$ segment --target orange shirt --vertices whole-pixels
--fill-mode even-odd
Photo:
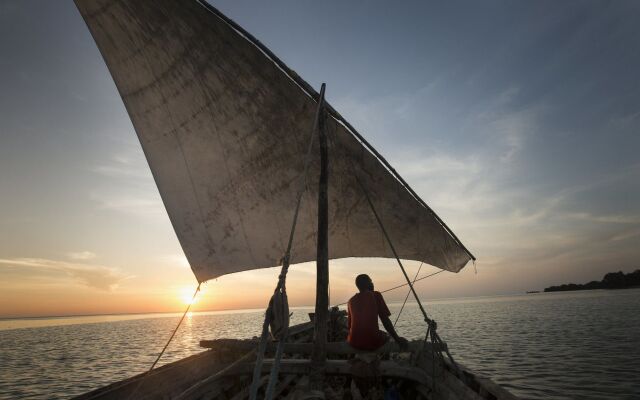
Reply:
[[[353,296],[348,303],[348,320],[349,332],[347,341],[352,347],[363,350],[373,350],[378,348],[385,343],[387,338],[385,333],[380,331],[378,325],[378,317],[389,317],[391,314],[380,292],[374,291],[364,291]]]

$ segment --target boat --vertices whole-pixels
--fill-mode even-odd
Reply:
[[[420,278],[409,278],[402,260],[414,260],[456,273],[476,259],[453,232],[379,153],[324,99],[325,83],[318,92],[251,34],[204,0],[74,0],[112,76],[136,132],[173,227],[199,285],[225,274],[261,268],[282,268],[272,296],[266,308],[262,331],[254,340],[202,340],[202,353],[155,368],[170,340],[147,372],[80,395],[77,399],[323,399],[336,398],[443,399],[516,399],[512,393],[456,362],[412,285]],[[359,351],[348,345],[346,312],[328,304],[329,260],[351,257],[379,257],[395,259],[424,319],[425,338],[401,347],[391,342],[375,351]],[[316,306],[307,323],[290,327],[286,280],[290,264],[316,262]]]

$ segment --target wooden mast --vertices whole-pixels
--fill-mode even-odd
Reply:
[[[322,390],[324,376],[323,372],[326,359],[328,308],[328,285],[329,281],[328,260],[328,196],[327,192],[328,180],[328,152],[324,106],[325,83],[321,87],[318,103],[320,111],[320,117],[318,123],[320,158],[320,171],[318,191],[318,221],[317,244],[317,273],[314,333],[314,347],[312,355],[312,370],[310,378],[311,389]]]

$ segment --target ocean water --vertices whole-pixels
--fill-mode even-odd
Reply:
[[[524,399],[640,399],[640,289],[547,293],[516,296],[455,299],[426,302],[427,311],[438,323],[440,335],[448,344],[455,359],[480,374],[491,378]],[[0,399],[46,399],[67,398],[144,371],[150,366],[179,319],[179,314],[139,315],[10,320],[0,320]],[[238,312],[198,313],[188,316],[159,364],[168,363],[200,351],[198,340],[226,337],[245,338],[258,335],[262,320],[262,310],[250,310]],[[426,329],[416,304],[408,304],[396,327],[400,334],[411,339],[423,338]],[[293,309],[293,323],[306,322],[308,309]],[[392,313],[396,314],[401,305],[389,305]]]

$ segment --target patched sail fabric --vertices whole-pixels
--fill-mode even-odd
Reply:
[[[317,103],[317,94],[263,47],[209,5],[195,0],[75,0],[108,66],[134,126],[173,226],[198,282],[235,272],[280,265],[286,248]],[[456,273],[471,259],[471,255],[435,214],[401,180],[330,106],[325,121],[329,143],[329,255],[331,259],[350,257],[393,257],[365,196],[369,194],[400,258],[421,261]],[[319,170],[319,145],[315,142],[293,246],[291,263],[311,261],[316,259],[315,231],[317,223],[316,199]]]

